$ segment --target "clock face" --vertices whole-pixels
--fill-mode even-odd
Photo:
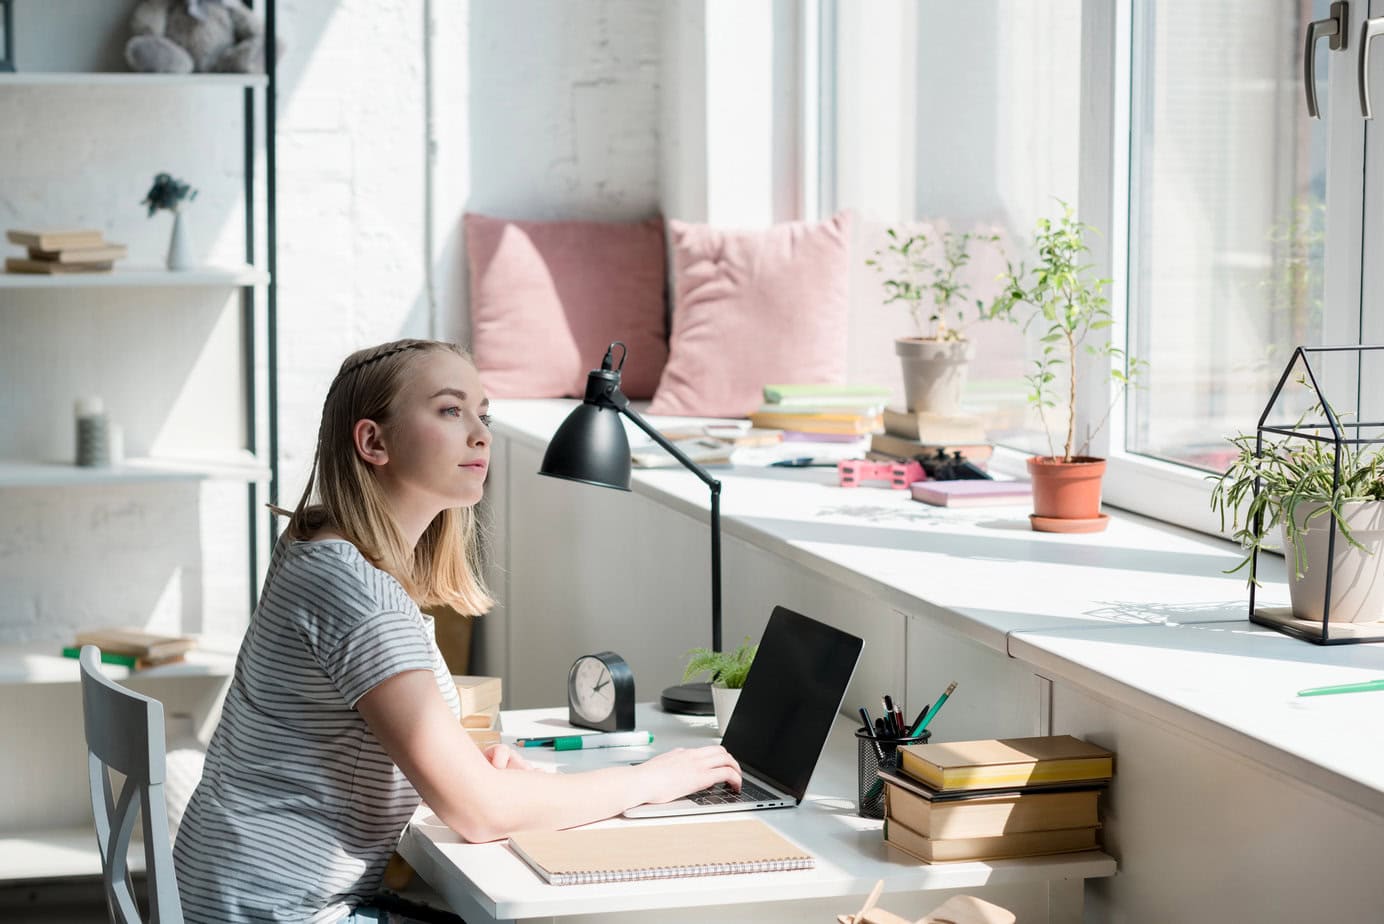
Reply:
[[[574,712],[586,722],[594,724],[606,721],[615,710],[615,688],[609,668],[599,659],[593,656],[584,656],[575,663],[569,675],[569,702]]]
[[[614,652],[606,651],[580,657],[572,664],[568,678],[569,722],[574,725],[605,731],[618,731],[631,730],[635,727],[635,688],[633,674],[625,660]]]

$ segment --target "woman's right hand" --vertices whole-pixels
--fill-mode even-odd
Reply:
[[[724,747],[718,745],[692,749],[675,749],[658,754],[636,768],[642,773],[646,782],[643,801],[653,803],[669,802],[719,783],[727,783],[737,792],[741,786],[740,766]]]

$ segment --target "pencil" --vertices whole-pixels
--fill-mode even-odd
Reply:
[[[927,727],[957,687],[957,682],[953,681],[948,686],[921,721],[914,729],[909,737],[914,738],[918,737]]]

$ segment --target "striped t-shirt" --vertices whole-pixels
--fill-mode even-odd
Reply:
[[[454,685],[434,640],[433,625],[394,578],[370,564],[351,543],[341,540],[306,542],[284,539],[274,550],[258,608],[243,641],[218,727],[209,746],[204,772],[182,820],[174,847],[174,862],[185,917],[189,922],[338,921],[378,890],[383,870],[402,829],[421,800],[354,708],[360,698],[379,683],[405,670],[431,670],[454,715],[460,712]]]

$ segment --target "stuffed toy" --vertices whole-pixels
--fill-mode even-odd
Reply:
[[[264,70],[264,29],[261,20],[240,0],[140,0],[131,16],[132,36],[126,45],[125,58],[130,67],[137,72],[184,74],[194,72],[258,73]]]

